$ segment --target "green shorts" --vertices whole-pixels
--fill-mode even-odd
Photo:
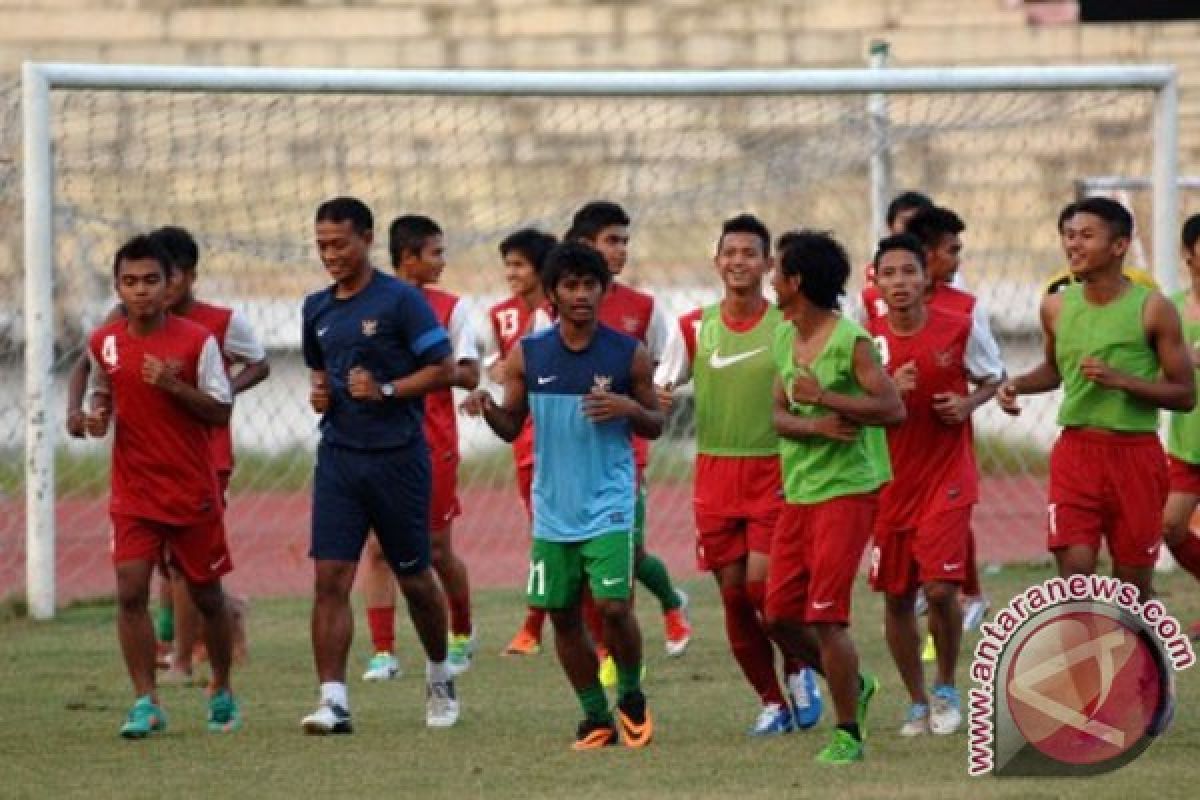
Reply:
[[[578,604],[585,578],[588,582],[594,598],[601,599],[625,600],[630,598],[633,578],[633,552],[632,537],[629,531],[614,531],[586,540],[574,542],[560,542],[534,539],[531,550],[529,575],[527,585],[527,602],[532,607],[554,610],[565,609]]]
[[[638,483],[635,496],[635,504],[633,530],[632,535],[635,548],[645,548],[646,509],[647,490],[644,478]]]

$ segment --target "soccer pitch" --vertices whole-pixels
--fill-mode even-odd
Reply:
[[[515,589],[478,592],[474,617],[482,643],[473,669],[458,681],[464,712],[458,727],[432,732],[423,726],[423,660],[405,618],[397,622],[403,676],[388,684],[362,684],[358,679],[369,648],[361,613],[356,613],[357,635],[351,658],[350,689],[357,733],[341,737],[306,737],[298,720],[316,705],[306,599],[256,601],[250,614],[251,662],[234,676],[248,722],[240,733],[224,736],[205,733],[203,691],[197,688],[165,687],[160,692],[171,721],[168,733],[148,741],[126,742],[115,733],[132,699],[115,641],[113,604],[100,602],[69,608],[52,624],[0,616],[0,698],[7,722],[0,731],[0,797],[305,797],[590,798],[951,798],[1119,798],[1192,796],[1200,733],[1200,671],[1179,673],[1177,715],[1170,731],[1133,765],[1100,778],[1055,780],[970,778],[966,774],[966,734],[905,740],[896,733],[907,703],[882,639],[882,604],[860,585],[855,598],[854,630],[866,668],[879,674],[884,687],[870,708],[867,762],[846,768],[821,767],[812,759],[829,738],[829,712],[816,730],[762,741],[745,736],[758,705],[728,652],[717,594],[709,581],[689,584],[696,635],[682,660],[663,655],[661,621],[648,598],[638,602],[648,661],[646,692],[657,721],[656,739],[648,749],[574,753],[569,749],[580,711],[551,651],[529,659],[497,655],[521,617],[522,602]],[[1177,573],[1157,579],[1164,603],[1185,624],[1200,616],[1200,592],[1189,575]],[[984,580],[994,605],[1049,575],[1046,568],[1011,568]],[[970,688],[962,667],[959,686]]]

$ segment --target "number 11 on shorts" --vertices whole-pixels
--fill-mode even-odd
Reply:
[[[532,598],[544,598],[546,589],[545,572],[545,562],[541,560],[535,562],[531,561],[529,567],[529,575],[527,583],[527,595]]]

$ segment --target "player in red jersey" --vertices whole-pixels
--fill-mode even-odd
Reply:
[[[462,514],[457,491],[457,473],[460,460],[457,423],[451,386],[474,390],[480,381],[480,363],[468,305],[457,296],[436,287],[446,266],[444,233],[434,220],[422,215],[404,215],[394,219],[389,228],[389,253],[393,269],[402,279],[420,288],[439,322],[450,334],[455,364],[452,385],[425,395],[424,429],[432,468],[432,491],[430,501],[431,561],[447,599],[450,634],[446,667],[454,677],[468,670],[474,650],[469,579],[466,565],[453,549],[453,520]],[[364,552],[362,584],[374,654],[362,679],[369,681],[387,680],[397,675],[400,667],[394,654],[395,578],[375,536],[369,538]]]
[[[970,434],[969,414],[992,398],[1002,376],[991,373],[971,333],[971,317],[924,303],[927,281],[924,246],[913,237],[902,233],[882,240],[875,257],[877,284],[889,312],[867,323],[886,368],[904,398],[907,414],[904,424],[886,430],[894,480],[881,491],[871,562],[872,586],[886,595],[885,630],[889,648],[912,701],[901,735],[912,736],[928,732],[951,735],[962,725],[961,703],[954,679],[963,629],[958,594],[967,572],[971,511],[978,498],[978,478]],[[924,590],[938,662],[931,702],[924,684],[915,602],[918,586]]]
[[[545,258],[557,242],[553,235],[531,228],[525,228],[512,233],[499,244],[499,251],[504,262],[505,280],[513,295],[489,308],[483,331],[485,360],[490,379],[501,386],[504,382],[504,363],[523,335],[551,324],[552,311],[544,292],[540,277]],[[531,490],[534,460],[532,419],[530,418],[512,445],[519,494],[527,515],[531,515]],[[540,652],[546,610],[530,606],[522,625],[502,652],[508,655],[532,655]]]
[[[928,195],[914,190],[900,192],[889,204],[886,210],[885,219],[889,235],[904,233],[909,220],[920,211],[934,206],[933,202]],[[886,308],[875,280],[875,266],[873,262],[866,265],[864,272],[864,285],[860,296],[861,306],[861,318],[865,322],[873,318],[886,314]]]
[[[676,332],[672,322],[652,295],[629,287],[617,280],[627,264],[631,219],[619,205],[605,201],[594,201],[584,205],[574,215],[566,239],[570,241],[582,241],[598,250],[604,257],[614,279],[601,304],[600,322],[643,342],[656,364],[662,361]],[[635,524],[635,572],[638,580],[658,599],[664,615],[665,647],[668,656],[681,656],[687,648],[692,630],[686,611],[687,596],[673,585],[665,563],[645,549],[646,487],[644,473],[649,455],[649,443],[635,436],[635,456],[639,475],[638,518]],[[594,641],[599,642],[600,616],[584,607]],[[610,660],[602,658],[604,676],[616,680]]]
[[[169,256],[149,236],[136,236],[119,249],[114,259],[114,282],[128,318],[103,325],[90,335],[87,348],[92,365],[89,381],[90,409],[84,424],[89,435],[102,438],[115,418],[110,508],[113,525],[112,548],[118,594],[118,637],[137,699],[120,731],[125,738],[140,738],[164,729],[167,721],[156,697],[154,633],[147,607],[151,575],[164,550],[179,569],[204,620],[208,651],[213,671],[208,718],[209,731],[224,732],[238,729],[243,721],[230,687],[232,635],[220,578],[232,568],[222,520],[222,500],[211,448],[211,427],[228,424],[233,396],[214,336],[200,326],[167,313],[167,281],[173,270]]]

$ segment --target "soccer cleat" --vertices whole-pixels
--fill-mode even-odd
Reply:
[[[962,724],[961,700],[957,688],[947,685],[943,685],[934,688],[931,703],[929,722],[930,731],[937,735],[950,735],[958,732]]]
[[[916,593],[914,603],[914,614],[917,616],[923,616],[927,614],[928,610],[928,602],[923,587],[919,587]]]
[[[373,682],[386,681],[399,677],[401,673],[399,662],[393,654],[386,652],[378,652],[369,660],[368,666],[362,677],[364,681]]]
[[[349,734],[353,733],[353,727],[350,712],[343,707],[324,700],[315,712],[303,718],[301,725],[305,733],[310,735]]]
[[[167,718],[163,710],[147,695],[137,699],[127,715],[126,719],[119,732],[121,737],[128,739],[138,739],[145,738],[151,734],[164,731],[167,726]]]
[[[899,734],[904,737],[914,737],[930,733],[929,723],[930,707],[925,703],[914,703],[909,706],[904,723],[899,730]]]
[[[688,615],[688,609],[689,599],[687,594],[680,589],[676,588],[676,593],[681,603],[680,607],[664,613],[665,643],[666,655],[670,657],[678,657],[683,655],[687,648],[692,634],[692,629]]]
[[[987,613],[990,609],[990,602],[984,595],[965,597],[962,615],[962,626],[964,632],[974,631],[979,629]]]
[[[617,668],[614,660],[611,655],[606,654],[600,662],[598,673],[598,678],[602,686],[607,689],[611,689],[617,685],[618,679]]]
[[[860,687],[856,711],[856,722],[859,728],[860,737],[865,740],[867,733],[866,719],[871,700],[881,687],[877,677],[867,673],[860,673]]]
[[[618,744],[618,731],[611,719],[607,722],[585,719],[578,726],[575,741],[572,746],[572,750],[579,751],[598,749]]]
[[[464,673],[470,668],[474,654],[475,640],[474,632],[467,635],[451,634],[449,638],[447,661],[447,669],[452,677],[456,677]]]
[[[830,744],[818,753],[816,760],[820,763],[837,766],[846,765],[862,761],[864,756],[864,746],[862,741],[855,739],[849,732],[835,727]]]
[[[936,647],[932,635],[927,634],[922,650],[921,656],[921,660],[926,663],[932,663],[936,661],[937,655]]]
[[[818,724],[823,712],[823,702],[815,671],[808,666],[786,677],[789,696],[793,710],[793,716],[796,726],[801,730],[807,730]]]
[[[430,728],[448,728],[456,724],[461,710],[457,699],[453,680],[446,681],[431,681],[426,684],[427,695],[426,706],[426,725]]]
[[[538,655],[541,651],[541,644],[539,638],[522,627],[515,635],[505,648],[503,652],[504,655]]]
[[[243,726],[243,720],[239,705],[230,692],[226,689],[211,695],[209,699],[209,708],[207,726],[209,731],[215,733],[228,733],[237,731]]]
[[[792,715],[786,706],[775,703],[770,703],[763,706],[753,726],[748,732],[750,736],[758,737],[771,736],[790,733],[794,730]]]
[[[625,746],[632,748],[642,748],[649,744],[652,738],[654,728],[652,716],[646,707],[645,695],[639,690],[626,695],[618,702],[617,715],[622,740]]]

